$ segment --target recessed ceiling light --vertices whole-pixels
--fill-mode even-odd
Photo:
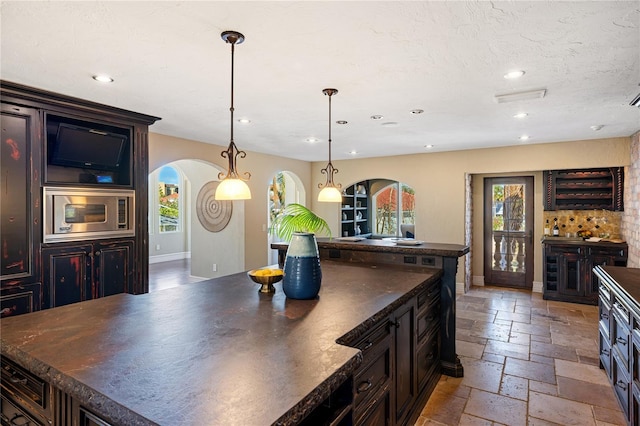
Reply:
[[[522,77],[525,73],[526,72],[521,70],[517,70],[509,72],[506,74],[504,76],[505,79],[516,79]]]
[[[344,120],[339,120],[335,122],[338,124],[339,124],[343,125],[348,123],[348,121]]]
[[[353,150],[348,153],[351,155],[357,155],[357,151],[355,150]]]
[[[528,140],[531,137],[527,135],[523,135],[518,138],[522,141]]]
[[[380,124],[385,127],[397,127],[398,125],[398,123],[396,122],[387,122]]]
[[[112,78],[107,75],[94,75],[92,78],[97,81],[103,83],[110,83],[114,81],[113,78]]]
[[[414,109],[410,111],[411,114],[418,115],[423,113],[425,111],[421,109]]]
[[[528,115],[527,113],[521,112],[523,113],[518,113],[512,116],[515,118],[521,119],[527,117]]]
[[[590,127],[592,130],[597,131],[601,130],[604,126],[605,125],[595,125]]]
[[[424,148],[429,149],[431,149],[435,146],[431,144],[429,144],[424,146],[426,147]]]
[[[237,120],[238,122],[243,124],[247,124],[251,122],[252,121],[246,118],[241,118]]]
[[[314,137],[310,137],[305,140],[310,143],[315,143],[319,142],[319,139]]]
[[[370,118],[373,120],[379,120],[383,118],[383,116],[381,115],[372,115]]]

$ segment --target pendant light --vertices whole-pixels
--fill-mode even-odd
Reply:
[[[222,180],[216,189],[215,196],[215,200],[238,200],[251,199],[251,192],[246,182],[251,177],[250,173],[245,172],[246,179],[239,176],[236,167],[236,161],[238,157],[242,158],[246,157],[246,152],[238,150],[235,144],[233,135],[234,117],[234,52],[236,44],[241,44],[245,38],[241,33],[234,31],[225,31],[221,34],[221,38],[227,43],[231,44],[231,105],[230,109],[231,121],[230,142],[227,150],[222,152],[221,156],[228,159],[228,169],[226,175],[220,171],[217,178]]]
[[[323,93],[329,97],[329,136],[328,140],[329,152],[329,160],[327,166],[320,172],[327,175],[327,182],[323,185],[318,183],[318,188],[322,188],[317,198],[319,202],[342,202],[342,197],[340,192],[341,184],[334,184],[333,179],[333,175],[339,171],[333,167],[331,160],[331,97],[339,92],[337,89],[328,88],[323,90]]]

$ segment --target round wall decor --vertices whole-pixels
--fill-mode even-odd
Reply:
[[[204,228],[211,232],[218,232],[224,229],[229,222],[232,214],[232,201],[226,200],[215,200],[215,191],[219,183],[218,181],[209,181],[201,188],[197,196],[196,205],[196,211],[198,219]]]

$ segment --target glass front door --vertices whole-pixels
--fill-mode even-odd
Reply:
[[[488,284],[520,288],[532,288],[533,269],[533,177],[509,177],[507,178],[486,178],[484,182],[484,282]]]

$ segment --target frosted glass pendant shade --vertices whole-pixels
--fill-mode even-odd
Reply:
[[[251,199],[251,193],[247,184],[242,179],[228,178],[221,181],[216,189],[215,196],[215,200],[240,200]]]
[[[342,202],[342,196],[339,190],[335,187],[331,187],[325,186],[320,192],[318,196],[318,202]]]

